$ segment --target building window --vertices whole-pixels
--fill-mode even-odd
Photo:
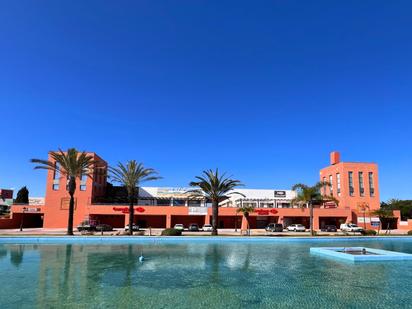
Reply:
[[[364,187],[363,172],[360,172],[358,173],[359,177],[359,190],[360,196],[364,196]]]
[[[349,194],[350,196],[354,196],[354,192],[353,179],[353,172],[351,171],[348,172],[349,184]]]
[[[173,199],[173,206],[185,206],[185,200],[179,199]]]
[[[330,195],[333,196],[333,177],[331,174],[329,177],[330,191]]]
[[[87,175],[83,173],[82,173],[80,177],[80,190],[82,191],[86,191],[86,189]]]
[[[200,207],[201,205],[201,200],[188,200],[188,206],[193,207]]]
[[[156,204],[159,206],[170,206],[171,202],[171,200],[169,199],[157,199]]]
[[[375,192],[373,178],[373,172],[369,172],[368,176],[369,180],[369,186],[370,196],[373,197],[375,196]]]
[[[326,188],[327,187],[326,184],[326,177],[323,177],[323,184],[324,182],[323,189],[323,194],[326,195],[327,195]]]
[[[337,182],[337,195],[340,196],[341,192],[341,182],[340,173],[338,173],[336,174]]]
[[[53,176],[53,180],[52,189],[56,191],[59,190],[60,174],[60,166],[58,162],[55,162],[55,167]]]

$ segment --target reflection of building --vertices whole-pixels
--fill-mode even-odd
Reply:
[[[339,225],[346,222],[353,222],[358,223],[367,222],[368,228],[375,219],[370,212],[379,207],[379,196],[378,173],[376,164],[363,163],[346,163],[340,162],[338,153],[333,152],[331,165],[320,171],[320,178],[331,182],[333,188],[321,190],[336,197],[339,201],[338,205],[329,202],[322,205],[317,205],[314,210],[314,228],[318,229],[328,224]],[[179,187],[142,187],[135,208],[135,222],[142,227],[165,228],[180,223],[186,226],[193,222],[202,225],[211,222],[211,206],[210,201],[200,198],[195,198],[188,192],[191,188]],[[264,190],[256,189],[237,189],[242,195],[233,195],[220,204],[218,228],[246,228],[246,221],[237,211],[238,207],[245,205],[253,205],[256,209],[250,216],[250,228],[263,228],[269,223],[281,223],[285,225],[296,223],[309,224],[309,209],[291,205],[291,201],[296,195],[294,191],[271,189]],[[74,225],[88,218],[120,228],[127,224],[129,219],[127,198],[125,190],[107,183],[106,175],[107,163],[95,153],[90,153],[99,166],[92,178],[86,177],[77,180],[77,189],[75,195],[75,202]],[[58,173],[48,172],[44,205],[29,206],[32,217],[40,217],[44,215],[44,228],[62,228],[67,226],[69,196],[66,189],[68,181]],[[22,212],[22,207],[18,205],[13,205],[12,212],[17,218]],[[368,206],[366,211],[362,205]],[[395,215],[399,217],[399,213],[395,211]]]

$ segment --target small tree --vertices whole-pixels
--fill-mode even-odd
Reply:
[[[35,159],[31,159],[31,162],[38,164],[34,169],[43,169],[50,170],[56,173],[59,173],[63,176],[67,177],[68,181],[68,192],[70,197],[68,218],[67,235],[73,235],[74,200],[74,196],[76,189],[76,179],[81,178],[83,174],[91,178],[95,167],[95,162],[92,156],[89,155],[85,152],[80,152],[73,148],[69,148],[66,153],[60,149],[56,152],[50,152],[50,156],[51,160]]]
[[[249,217],[250,213],[254,212],[255,208],[256,207],[250,206],[241,206],[241,207],[237,209],[237,213],[242,213],[246,220],[247,224],[247,232],[250,237],[250,226]]]
[[[292,204],[298,204],[302,207],[306,207],[310,209],[310,232],[312,237],[314,235],[313,224],[313,203],[322,203],[328,201],[332,201],[338,204],[338,202],[334,197],[321,194],[321,189],[331,185],[329,182],[321,181],[312,186],[308,186],[304,184],[296,184],[291,188],[298,193],[296,198],[292,200]]]
[[[28,204],[29,202],[29,191],[26,186],[23,186],[18,192],[16,198],[14,202],[17,204]]]
[[[190,182],[190,187],[197,187],[198,189],[191,190],[192,195],[204,197],[212,201],[212,235],[218,235],[217,227],[218,225],[218,213],[219,203],[223,201],[228,198],[228,196],[235,194],[243,195],[244,194],[232,191],[237,187],[242,185],[240,181],[236,180],[226,177],[225,173],[220,174],[217,168],[214,172],[212,169],[203,171],[203,176],[196,176],[197,181]]]
[[[109,167],[110,177],[113,181],[118,183],[126,188],[128,194],[129,206],[129,235],[133,235],[134,213],[134,201],[136,198],[138,203],[139,195],[139,187],[142,182],[160,179],[161,177],[157,176],[158,173],[152,168],[145,168],[143,164],[133,160],[127,161],[125,165],[119,162],[116,167]]]

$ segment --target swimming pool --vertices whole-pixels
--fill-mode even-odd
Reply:
[[[412,261],[376,263],[348,264],[311,255],[309,251],[310,247],[359,246],[412,253],[412,238],[357,238],[351,239],[255,238],[232,238],[188,237],[174,238],[126,237],[112,238],[88,237],[70,238],[66,237],[52,238],[0,238],[0,308],[31,308],[35,307],[94,308],[124,307],[155,308],[238,308],[243,307],[258,308],[345,308],[406,308],[412,305]],[[140,264],[138,258],[142,252],[146,259]]]

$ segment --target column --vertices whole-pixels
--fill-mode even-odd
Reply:
[[[166,216],[166,228],[171,228],[171,216],[172,215],[168,214]]]

